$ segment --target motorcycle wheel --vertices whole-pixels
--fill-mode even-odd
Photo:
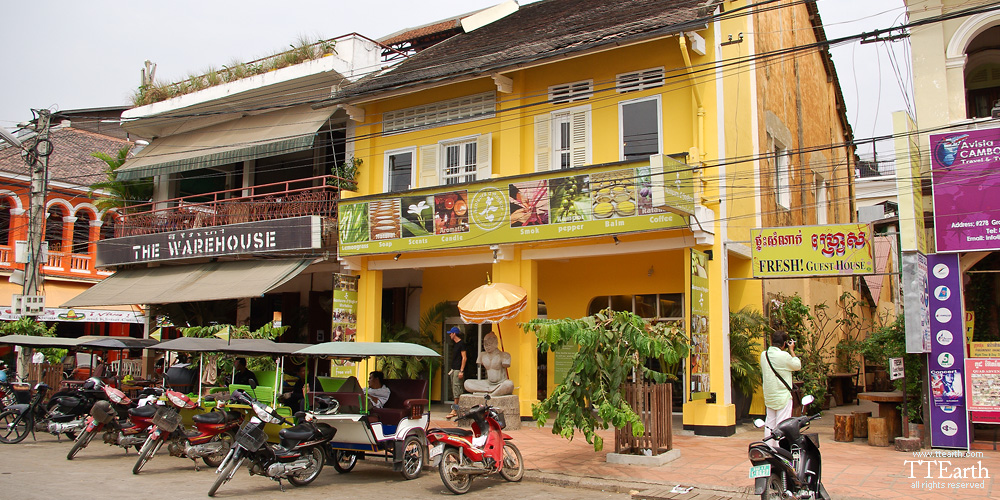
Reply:
[[[208,492],[208,497],[214,497],[215,494],[220,486],[225,483],[235,474],[237,465],[240,462],[235,455],[234,455],[224,467],[222,471],[218,473],[216,478],[212,486]]]
[[[67,460],[72,460],[79,451],[88,446],[88,445],[95,435],[96,433],[92,431],[84,431],[75,441],[73,445],[67,455]]]
[[[505,480],[512,482],[519,482],[523,477],[525,471],[521,453],[517,447],[511,442],[505,442],[503,449],[503,465],[500,474]]]
[[[404,478],[408,480],[414,479],[420,476],[425,459],[424,458],[426,447],[418,436],[414,435],[409,435],[404,439],[402,454],[402,466],[401,471]]]
[[[10,444],[18,443],[24,440],[27,436],[30,429],[33,425],[32,419],[28,416],[25,416],[18,421],[18,417],[20,417],[22,413],[12,410],[8,410],[0,413],[0,442]]]
[[[153,440],[150,436],[143,445],[139,452],[138,458],[132,470],[132,474],[138,474],[144,466],[153,456],[162,444],[162,440]]]
[[[335,450],[334,455],[333,468],[339,473],[348,473],[354,468],[357,462],[357,455],[352,452],[341,450]]]
[[[287,481],[296,486],[304,486],[309,484],[315,480],[323,469],[325,458],[322,448],[317,447],[313,447],[304,457],[312,462],[312,466],[299,472],[299,475],[292,475],[287,477]]]
[[[202,457],[203,462],[210,467],[217,468],[222,462],[228,454],[233,445],[234,435],[232,432],[227,432],[214,436],[210,441],[210,443],[217,442],[222,442],[222,446],[218,454]]]
[[[458,450],[453,447],[448,447],[443,452],[439,466],[439,473],[443,483],[449,490],[456,494],[464,494],[470,490],[472,482],[472,476],[468,474],[462,474],[451,470],[462,465],[462,458]]]
[[[764,491],[761,495],[761,500],[782,500],[784,498],[784,491],[783,482],[779,474],[772,474],[769,478]]]

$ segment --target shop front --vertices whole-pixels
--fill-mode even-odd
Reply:
[[[486,333],[499,332],[501,348],[513,357],[507,375],[514,383],[523,416],[561,380],[573,352],[538,352],[535,335],[524,332],[518,325],[536,317],[582,317],[607,308],[634,312],[652,321],[668,321],[690,329],[693,248],[711,249],[715,242],[711,224],[699,225],[690,215],[694,209],[691,167],[659,155],[646,162],[625,162],[434,188],[345,200],[339,206],[340,259],[348,268],[359,275],[358,340],[377,341],[385,289],[401,287],[417,291],[407,297],[423,311],[442,302],[456,302],[488,280],[516,285],[527,291],[527,308],[519,316],[496,324],[466,325],[457,317],[446,320],[446,329],[456,324],[465,332],[469,350],[479,352]],[[719,371],[718,386],[695,388],[697,392],[716,392],[723,403],[721,348],[718,362],[704,364]],[[433,386],[433,399],[451,400],[446,380],[438,373]],[[690,375],[685,369],[675,390],[690,400]],[[447,360],[451,340],[441,335]],[[721,335],[721,325],[712,325],[712,335]],[[474,366],[466,376],[478,375]]]

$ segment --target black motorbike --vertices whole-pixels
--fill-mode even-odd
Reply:
[[[813,419],[820,418],[820,414],[810,416],[792,417],[781,422],[773,429],[768,428],[772,434],[763,441],[755,442],[749,446],[748,455],[752,465],[749,476],[755,480],[754,494],[760,494],[762,500],[819,499],[831,500],[821,481],[821,457],[818,445],[818,436],[802,433]],[[814,400],[812,396],[806,396],[801,402],[804,409]],[[764,427],[764,421],[759,419],[755,421],[756,427]],[[778,446],[773,448],[766,443],[771,440],[775,440]]]
[[[295,486],[304,486],[315,480],[323,468],[326,458],[325,449],[337,430],[327,424],[306,421],[304,412],[297,413],[296,417],[302,419],[302,423],[279,431],[280,446],[267,443],[267,436],[264,430],[266,424],[292,424],[274,409],[251,398],[245,391],[237,390],[231,395],[231,402],[250,406],[252,416],[241,427],[228,454],[217,470],[217,477],[207,496],[214,496],[219,487],[230,480],[244,461],[248,461],[250,475],[262,475],[278,482],[283,492],[282,479],[286,479]]]
[[[0,443],[14,444],[23,441],[29,432],[34,436],[35,431],[48,432],[58,437],[63,433],[71,439],[75,439],[76,433],[82,431],[85,425],[85,418],[97,398],[95,392],[97,379],[88,379],[79,390],[65,390],[55,393],[46,402],[45,397],[50,389],[48,385],[40,383],[35,386],[34,395],[28,404],[8,405],[0,415]]]

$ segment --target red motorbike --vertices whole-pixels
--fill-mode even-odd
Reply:
[[[100,400],[94,404],[88,417],[85,422],[84,431],[77,438],[73,446],[67,454],[67,460],[73,460],[80,450],[87,447],[93,438],[103,430],[103,441],[107,444],[124,448],[135,447],[137,451],[140,445],[146,440],[156,408],[152,403],[137,407],[133,406],[135,402],[121,391],[108,385],[102,385],[107,400]],[[158,396],[150,395],[146,397],[155,401]],[[122,414],[128,415],[126,419],[120,418]]]
[[[522,480],[524,468],[521,452],[511,441],[512,437],[502,432],[506,425],[503,415],[489,404],[490,395],[485,395],[486,404],[474,406],[467,414],[458,417],[458,419],[472,419],[472,430],[457,428],[432,428],[427,431],[428,442],[432,446],[430,456],[432,465],[437,465],[443,484],[455,494],[463,494],[469,491],[474,476],[486,476],[498,473],[506,480],[514,482]]]
[[[153,425],[140,451],[132,472],[137,475],[146,463],[151,459],[164,443],[169,441],[168,448],[170,455],[189,458],[195,462],[195,469],[200,470],[196,460],[200,458],[210,467],[218,467],[229,452],[236,433],[243,421],[242,413],[223,411],[218,407],[209,412],[195,415],[192,419],[197,430],[192,432],[187,432],[181,424],[181,416],[178,409],[199,409],[199,405],[180,392],[165,391],[166,398],[175,408],[163,406],[157,409],[152,420]]]

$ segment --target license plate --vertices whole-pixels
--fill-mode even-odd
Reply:
[[[442,442],[441,444],[439,444],[435,445],[431,448],[429,457],[433,459],[435,457],[443,453],[444,445]]]
[[[749,478],[754,479],[760,477],[767,477],[771,475],[771,464],[762,464],[764,465],[753,466],[749,471]]]

